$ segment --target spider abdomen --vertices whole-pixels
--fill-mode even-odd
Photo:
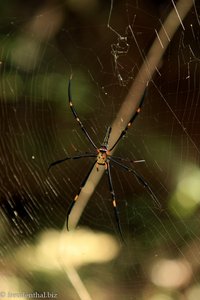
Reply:
[[[99,152],[97,156],[97,163],[101,165],[104,165],[105,164],[107,159],[107,155],[106,152],[100,151]]]
[[[98,152],[97,157],[97,161],[96,166],[97,164],[97,171],[98,169],[98,165],[104,165],[107,170],[107,160],[109,153],[108,155],[108,150],[106,146],[103,146],[97,150]]]

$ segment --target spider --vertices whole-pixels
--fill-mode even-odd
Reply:
[[[153,199],[157,202],[157,199],[149,185],[143,177],[134,169],[129,167],[123,163],[124,161],[129,162],[140,162],[144,160],[136,161],[128,160],[123,158],[114,156],[109,153],[116,147],[119,142],[125,135],[127,131],[134,121],[139,114],[145,97],[145,92],[144,94],[135,113],[134,113],[132,117],[125,128],[121,133],[119,137],[112,147],[108,148],[108,142],[112,128],[109,125],[102,145],[98,148],[94,142],[85,128],[76,111],[73,105],[71,94],[71,77],[68,84],[68,99],[70,108],[75,118],[87,139],[94,148],[96,152],[92,153],[81,153],[77,155],[63,158],[54,162],[50,164],[48,170],[52,167],[63,162],[67,160],[74,159],[79,159],[88,157],[92,157],[96,158],[89,171],[86,175],[84,179],[81,184],[78,192],[69,206],[67,212],[66,222],[67,230],[69,231],[68,223],[69,217],[74,205],[78,199],[82,189],[84,186],[94,166],[96,166],[96,170],[98,171],[100,166],[104,166],[108,179],[109,187],[112,199],[112,204],[114,211],[114,215],[116,222],[118,230],[119,235],[124,242],[124,240],[120,223],[119,214],[116,198],[111,175],[111,170],[110,165],[111,163],[116,166],[133,174],[141,185],[143,185],[148,191]]]

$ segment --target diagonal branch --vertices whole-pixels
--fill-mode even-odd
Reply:
[[[180,25],[183,26],[182,21],[195,3],[193,2],[196,0],[179,0],[169,14],[161,28],[159,32],[156,32],[156,38],[151,47],[146,58],[141,67],[138,74],[133,82],[127,95],[112,126],[112,131],[109,140],[109,145],[113,145],[119,137],[122,131],[126,126],[129,121],[136,110],[139,103],[149,82],[152,78],[155,72],[159,68],[159,64],[163,55],[175,33]],[[79,196],[79,200],[77,202],[74,206],[69,219],[69,229],[75,228],[80,218],[83,211],[101,178],[104,172],[104,167],[97,172],[95,167],[94,167],[86,183]],[[131,30],[134,39],[134,34],[131,27],[128,28]]]

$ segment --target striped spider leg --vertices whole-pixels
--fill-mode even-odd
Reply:
[[[134,121],[141,111],[141,108],[143,104],[145,98],[146,92],[147,91],[145,91],[142,97],[138,107],[137,107],[136,111],[131,118],[124,130],[123,129],[119,137],[112,147],[108,150],[111,151],[112,151],[119,142],[126,134],[128,130]]]
[[[69,105],[74,116],[76,120],[80,126],[85,135],[89,141],[93,146],[96,150],[98,149],[94,142],[83,125],[83,124],[78,116],[76,111],[74,107],[72,102],[71,91],[71,82],[72,76],[69,81],[68,88],[68,95]]]

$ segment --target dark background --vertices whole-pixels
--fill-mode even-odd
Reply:
[[[8,1],[0,3],[0,170],[0,217],[0,276],[2,283],[0,290],[21,291],[50,291],[58,293],[58,299],[79,299],[63,270],[52,267],[50,260],[46,270],[36,263],[34,269],[34,250],[30,250],[30,267],[25,258],[27,249],[37,249],[38,237],[43,233],[62,231],[65,220],[67,207],[76,193],[93,160],[89,159],[66,162],[47,172],[50,163],[67,155],[92,150],[73,117],[67,104],[67,87],[69,76],[73,73],[72,92],[75,106],[86,128],[98,145],[102,143],[107,128],[113,121],[141,65],[146,54],[156,36],[163,21],[173,6],[171,1],[115,1],[111,14],[111,26],[119,35],[127,37],[127,43],[120,45],[117,34],[107,27],[111,1]],[[115,241],[120,252],[112,261],[101,263],[78,264],[78,270],[93,299],[147,299],[156,300],[185,299],[193,300],[200,298],[199,277],[199,232],[199,216],[200,182],[199,159],[200,152],[199,133],[200,92],[199,87],[199,5],[197,2],[184,21],[184,29],[180,27],[167,50],[153,79],[149,84],[143,110],[126,136],[121,142],[115,154],[133,160],[144,159],[145,163],[130,165],[144,176],[156,195],[160,207],[131,174],[112,168],[113,182],[119,204],[120,217],[126,244],[121,246],[118,237],[106,177],[101,181],[84,212],[79,224],[96,232],[102,231]],[[116,66],[112,49],[120,50]],[[127,26],[132,26],[138,44],[136,44]],[[170,281],[172,275],[180,272],[181,283],[175,278]],[[86,236],[85,244],[89,243]]]

